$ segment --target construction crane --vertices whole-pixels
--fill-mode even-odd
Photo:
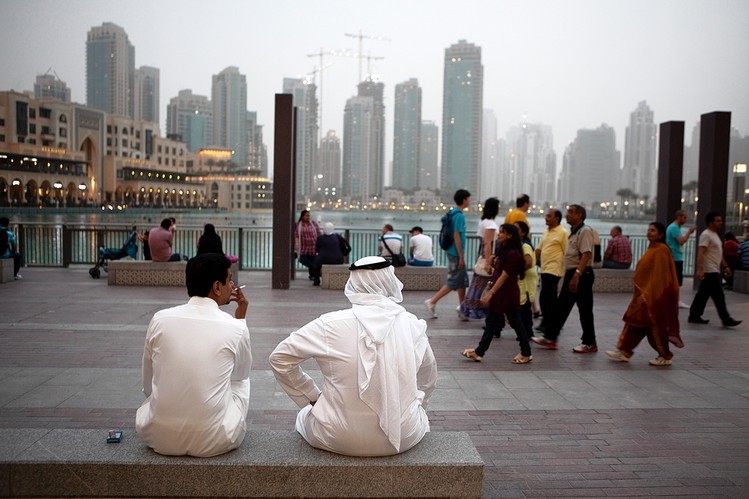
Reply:
[[[361,82],[362,80],[362,65],[364,57],[362,45],[364,39],[379,41],[391,41],[390,39],[382,37],[366,35],[365,36],[360,29],[358,34],[345,33],[345,36],[359,39],[358,40],[358,46],[359,68],[358,81]]]
[[[384,56],[372,56],[372,55],[368,53],[366,57],[367,61],[367,78],[371,78],[372,74],[371,69],[371,61],[374,60],[380,60],[384,59]]]
[[[335,50],[325,51],[322,47],[318,53],[311,54],[307,54],[307,57],[319,57],[319,66],[312,70],[313,79],[316,72],[320,72],[320,89],[319,112],[318,138],[320,141],[322,137],[323,119],[323,71],[332,65],[332,63],[325,64],[324,61],[325,56],[344,57],[351,57],[352,55],[348,50]]]

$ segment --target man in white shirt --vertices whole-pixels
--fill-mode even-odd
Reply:
[[[688,323],[706,324],[710,321],[701,317],[704,311],[708,298],[712,298],[720,318],[725,327],[733,327],[739,325],[742,321],[735,320],[730,315],[726,307],[725,298],[722,288],[721,270],[725,270],[727,275],[731,276],[731,270],[723,257],[722,249],[723,245],[718,232],[723,225],[722,215],[714,212],[708,212],[705,218],[707,228],[699,235],[698,245],[697,266],[695,277],[700,281],[697,293],[690,308]]]
[[[380,256],[391,261],[394,255],[402,254],[402,248],[403,244],[401,235],[394,232],[394,227],[390,224],[385,224],[382,229],[382,234],[379,245],[380,252]]]
[[[408,264],[414,266],[433,266],[434,260],[432,251],[433,243],[431,238],[423,234],[423,230],[420,226],[416,226],[411,229],[410,234],[412,235],[409,244],[409,254],[410,256]]]
[[[351,274],[345,288],[345,294],[353,308],[325,314],[294,332],[276,347],[269,359],[277,381],[301,409],[296,419],[296,429],[311,446],[337,453],[354,456],[381,456],[398,454],[415,446],[430,429],[425,407],[437,381],[436,363],[426,333],[426,323],[401,307],[403,285],[396,277],[391,263],[377,255],[358,260],[350,268]],[[325,378],[322,389],[300,368],[303,361],[314,358]]]
[[[221,253],[205,253],[188,260],[186,268],[187,291],[191,298],[187,304],[156,312],[149,325],[143,355],[143,391],[148,398],[136,413],[136,431],[142,440],[160,454],[205,457],[219,455],[236,448],[242,443],[246,432],[246,419],[250,395],[250,371],[252,362],[249,332],[245,319],[248,303],[241,289],[234,287],[230,261]],[[233,301],[237,303],[234,317],[220,310],[219,306]]]

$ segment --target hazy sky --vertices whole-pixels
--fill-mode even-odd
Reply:
[[[272,154],[274,94],[282,90],[282,78],[303,76],[319,65],[319,58],[306,56],[323,50],[358,49],[358,41],[343,34],[360,32],[390,41],[364,40],[364,54],[385,58],[371,61],[372,74],[385,84],[387,127],[387,163],[391,162],[394,85],[416,77],[423,90],[423,119],[435,121],[441,127],[443,60],[445,48],[463,38],[481,47],[484,70],[484,107],[496,113],[500,138],[523,119],[552,125],[560,170],[562,153],[580,128],[594,128],[605,122],[615,128],[620,151],[629,115],[643,99],[654,110],[656,123],[674,120],[686,121],[688,144],[693,126],[704,112],[732,111],[732,124],[744,134],[749,133],[749,0],[463,0],[459,1],[411,0],[365,2],[350,0],[231,1],[227,0],[0,0],[0,90],[32,90],[35,77],[51,68],[71,87],[73,100],[85,104],[85,41],[89,28],[109,21],[124,27],[136,51],[136,67],[146,65],[161,68],[160,126],[165,134],[166,105],[182,88],[211,97],[211,77],[228,66],[237,66],[247,77],[249,110],[257,111],[260,124],[265,124],[265,141]],[[341,137],[344,101],[356,93],[358,58],[327,57],[323,90],[323,132],[333,128]]]

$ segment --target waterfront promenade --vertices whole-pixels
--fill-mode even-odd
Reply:
[[[646,363],[656,355],[644,341],[629,364],[610,362],[603,350],[614,349],[629,294],[596,294],[595,314],[600,353],[587,355],[573,354],[571,348],[579,342],[579,322],[575,310],[561,334],[559,351],[534,350],[534,362],[517,367],[509,362],[519,349],[511,331],[493,342],[482,364],[460,357],[462,349],[475,346],[481,333],[480,324],[459,322],[455,314],[456,297],[453,293],[438,303],[439,319],[428,319],[428,334],[439,365],[439,382],[428,411],[433,430],[467,431],[486,464],[483,490],[486,497],[561,497],[658,496],[747,497],[749,493],[749,296],[727,291],[728,306],[734,317],[745,322],[736,329],[722,329],[711,302],[703,316],[711,321],[706,327],[686,323],[687,310],[679,310],[685,347],[676,350],[673,367],[656,369]],[[186,302],[184,288],[112,287],[88,276],[88,265],[68,268],[22,268],[23,280],[0,285],[0,428],[69,428],[124,429],[125,438],[134,438],[134,414],[143,399],[140,389],[140,364],[146,327],[154,311]],[[254,361],[249,429],[292,430],[297,408],[275,382],[266,359],[276,344],[295,328],[325,312],[349,306],[341,291],[315,289],[301,272],[289,291],[272,290],[270,272],[239,272],[251,304],[248,315]],[[422,303],[431,292],[405,292],[404,306],[419,317],[427,317]],[[683,289],[682,299],[690,303],[693,294],[689,279]],[[320,379],[314,363],[306,366]]]

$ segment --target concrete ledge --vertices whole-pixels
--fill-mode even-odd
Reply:
[[[396,267],[395,272],[397,276],[404,284],[404,290],[418,290],[437,291],[441,287],[445,280],[447,275],[447,268],[438,266],[428,267],[407,266],[401,267]],[[350,273],[348,269],[349,265],[323,265],[321,273],[321,288],[330,289],[344,289]]]
[[[736,270],[733,275],[733,291],[740,293],[749,293],[749,271],[743,270]]]
[[[156,262],[144,260],[118,260],[109,262],[107,269],[108,279],[108,285],[121,286],[145,286],[149,287],[160,286],[184,287],[186,285],[185,274],[186,262]],[[235,284],[239,284],[238,263],[233,263],[232,268]]]
[[[0,258],[0,283],[13,282],[14,280],[14,262],[13,258]]]
[[[634,274],[634,270],[605,269],[601,268],[596,268],[594,272],[595,279],[594,280],[593,291],[600,293],[631,293],[634,289],[633,278]]]
[[[294,431],[250,431],[239,449],[214,458],[167,457],[156,454],[139,441],[134,433],[125,433],[120,444],[106,444],[106,430],[68,430],[0,429],[0,497],[13,497],[264,497],[480,497],[482,493],[484,464],[467,434],[460,432],[436,432],[427,434],[423,441],[408,452],[396,456],[377,458],[352,458],[313,449]]]

